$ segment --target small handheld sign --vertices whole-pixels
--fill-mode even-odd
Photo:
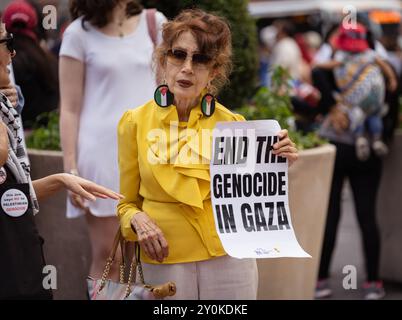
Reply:
[[[213,132],[213,154],[210,165],[211,181],[211,198],[213,207],[216,229],[225,250],[229,255],[238,258],[312,257],[301,248],[296,238],[291,219],[288,196],[288,165],[287,160],[272,153],[272,146],[277,142],[280,129],[279,122],[272,120],[241,122],[219,122]]]

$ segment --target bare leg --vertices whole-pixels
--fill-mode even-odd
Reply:
[[[97,217],[93,215],[88,211],[86,216],[92,252],[92,260],[89,275],[96,279],[100,279],[102,276],[106,261],[112,249],[113,241],[119,226],[119,222],[117,217]],[[117,250],[115,262],[110,269],[109,278],[117,281],[119,272],[120,251]]]

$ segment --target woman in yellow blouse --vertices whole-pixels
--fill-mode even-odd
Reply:
[[[120,192],[126,197],[119,202],[118,209],[123,234],[126,239],[139,242],[142,249],[142,256],[145,278],[151,283],[174,281],[177,286],[177,294],[172,298],[179,299],[256,299],[258,275],[255,259],[236,259],[226,255],[216,231],[211,207],[209,163],[211,149],[210,134],[217,121],[244,121],[243,117],[230,111],[211,98],[227,79],[231,66],[231,35],[228,25],[222,18],[197,10],[187,10],[163,26],[163,42],[155,51],[155,62],[165,84],[157,89],[154,99],[142,106],[126,112],[119,123],[118,138],[120,177]],[[274,153],[286,157],[291,163],[297,159],[297,152],[285,129],[278,133],[280,140],[275,147]]]

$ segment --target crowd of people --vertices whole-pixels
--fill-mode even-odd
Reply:
[[[398,121],[398,97],[400,93],[402,56],[395,33],[393,41],[386,41],[374,31],[375,22],[367,16],[359,15],[355,24],[349,25],[335,23],[329,28],[321,43],[321,36],[315,32],[297,33],[293,24],[288,20],[279,20],[261,30],[260,37],[262,42],[267,48],[268,56],[263,59],[264,71],[280,66],[287,70],[291,78],[291,100],[296,119],[296,128],[305,132],[315,131],[336,146],[336,157],[331,189],[323,244],[316,290],[316,299],[331,296],[330,280],[330,264],[336,241],[336,236],[341,214],[341,197],[344,181],[348,178],[352,190],[356,214],[362,236],[366,270],[366,281],[363,285],[366,299],[381,299],[385,294],[383,283],[379,277],[380,245],[380,236],[376,218],[376,202],[382,171],[382,159],[388,154],[388,144]],[[269,86],[269,72],[261,73],[262,77],[261,82]]]
[[[258,273],[255,259],[235,259],[225,253],[214,226],[210,190],[209,163],[190,165],[174,161],[163,164],[150,163],[148,157],[151,144],[148,134],[152,129],[162,129],[167,135],[173,122],[179,132],[178,151],[200,137],[202,129],[213,130],[217,121],[245,121],[243,117],[214,99],[228,81],[232,66],[232,43],[230,27],[224,18],[198,9],[185,10],[170,22],[159,10],[145,9],[137,0],[70,0],[71,22],[62,29],[61,41],[50,46],[40,22],[40,7],[36,1],[13,0],[2,13],[3,27],[0,34],[0,90],[1,94],[0,149],[0,192],[6,192],[9,186],[19,184],[23,193],[30,199],[28,215],[36,213],[39,209],[37,201],[63,187],[68,189],[66,218],[85,216],[88,227],[92,254],[88,280],[88,289],[94,279],[101,279],[118,226],[126,240],[139,242],[145,277],[152,283],[174,281],[179,289],[174,299],[257,299]],[[355,25],[347,27],[338,22],[327,29],[325,36],[315,31],[299,33],[289,20],[278,20],[260,31],[261,59],[260,85],[270,87],[269,70],[280,65],[289,73],[292,104],[298,130],[306,132],[315,131],[335,145],[337,150],[316,292],[316,298],[331,296],[329,269],[341,212],[341,191],[346,177],[350,181],[363,240],[367,277],[364,287],[366,299],[380,299],[386,294],[379,273],[380,237],[376,219],[376,198],[382,171],[382,158],[387,155],[389,142],[396,123],[395,115],[401,83],[402,61],[394,44],[380,41],[374,34],[371,19],[361,16]],[[65,173],[31,182],[25,154],[23,130],[34,127],[38,114],[60,109],[60,131]],[[0,298],[50,298],[51,294],[38,289],[38,276],[34,276],[28,286],[13,279],[0,292]],[[282,130],[272,152],[288,159],[290,166],[298,157],[298,151],[286,130]],[[37,263],[32,273],[44,264],[40,243],[32,220],[26,220],[18,232],[33,231],[36,237],[32,255]],[[14,264],[6,266],[6,273],[21,262],[12,260],[12,251],[3,249],[17,236],[9,232],[1,243],[0,255]],[[154,156],[168,160],[173,153],[168,149]],[[117,279],[120,269],[113,263],[110,278]],[[7,219],[1,219],[0,228],[10,223]],[[190,130],[198,132],[195,137],[186,135]],[[94,202],[94,196],[104,199]]]

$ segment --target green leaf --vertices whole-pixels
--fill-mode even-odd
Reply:
[[[27,137],[26,142],[28,148],[44,150],[61,150],[60,144],[59,125],[59,115],[58,111],[54,111],[46,113],[40,114],[36,119],[36,125],[32,133]]]

